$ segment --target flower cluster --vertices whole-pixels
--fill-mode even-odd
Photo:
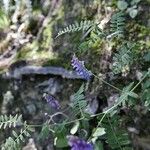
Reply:
[[[45,93],[43,96],[44,98],[47,102],[47,104],[48,102],[50,106],[55,109],[60,109],[60,104],[59,103],[54,96],[50,95]]]
[[[68,143],[71,148],[71,150],[94,150],[94,148],[92,144],[90,143],[88,143],[82,139],[77,138],[79,137],[73,136],[69,136],[67,137],[68,139]]]
[[[79,75],[85,79],[88,80],[90,80],[92,76],[92,72],[87,70],[84,65],[84,62],[83,61],[79,61],[79,60],[74,54],[71,61],[71,65],[73,66],[73,70],[74,68],[75,70],[78,74]]]

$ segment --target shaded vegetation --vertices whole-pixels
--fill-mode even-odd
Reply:
[[[45,149],[49,150],[58,149],[70,149],[82,147],[88,147],[92,150],[114,149],[115,150],[139,149],[150,150],[149,120],[150,112],[150,28],[150,1],[132,0],[97,0],[89,1],[79,0],[75,1],[63,0],[20,0],[2,0],[0,3],[0,67],[2,84],[0,87],[0,105],[1,109],[0,114],[0,139],[1,149],[5,150],[10,149]],[[58,68],[58,74],[49,73],[45,72],[35,73],[36,66],[42,68],[51,69],[46,67],[52,66]],[[75,78],[66,78],[59,72],[62,67],[68,74],[74,73]],[[17,76],[20,69],[25,70],[22,76]],[[57,103],[59,109],[50,106]],[[46,94],[49,99],[44,100]],[[24,67],[30,68],[30,71]]]

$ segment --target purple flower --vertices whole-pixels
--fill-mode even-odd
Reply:
[[[70,135],[72,136],[67,136],[68,140],[68,143],[71,148],[71,150],[94,150],[94,148],[92,144],[91,143],[87,143],[87,142],[83,140],[78,138],[79,137],[74,136]]]
[[[78,74],[79,75],[85,79],[88,80],[90,80],[92,76],[92,72],[87,70],[84,65],[84,62],[83,61],[79,61],[79,60],[74,54],[71,61],[71,65],[73,66],[73,70],[74,68],[75,70]]]
[[[60,104],[59,103],[54,96],[46,94],[43,95],[44,99],[48,102],[46,103],[49,103],[50,106],[55,109],[60,109]]]

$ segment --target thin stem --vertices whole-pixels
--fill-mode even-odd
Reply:
[[[149,74],[149,70],[143,77],[135,86],[131,91],[131,92],[135,90],[141,83],[147,76]]]
[[[98,116],[102,114],[104,114],[104,112],[100,112],[102,113],[98,113],[90,116],[92,118]]]
[[[101,113],[95,114],[90,116],[90,118],[92,118],[98,116],[102,114],[104,114],[101,119],[98,123],[97,127],[94,129],[97,129],[103,120],[109,112],[115,108],[121,103],[122,103],[122,102],[127,95],[125,94],[119,102],[118,102],[113,106],[107,110]],[[82,117],[71,121],[65,122],[67,123],[63,123],[53,124],[54,125],[59,125],[63,124],[64,125],[68,125],[81,120],[85,119],[85,118],[83,115]],[[131,91],[134,91],[141,83],[147,76],[149,73],[149,71],[148,71],[139,82],[135,85]],[[93,73],[94,76],[103,82],[117,90],[121,91],[121,90],[105,81],[102,79],[101,79],[95,75]],[[44,125],[42,124],[40,125],[27,125],[30,127],[40,127]],[[89,139],[90,141],[90,138]]]
[[[107,114],[105,113],[102,117],[100,121],[99,121],[97,126],[96,127],[94,131],[95,132],[103,120]],[[93,133],[92,135],[91,133],[91,135],[88,139],[87,141],[88,141],[89,143],[92,138]]]
[[[73,120],[74,121],[70,121],[63,124],[66,125],[82,120],[86,118],[85,117],[81,117],[81,118]],[[60,125],[61,125],[61,124],[60,123]]]
[[[92,75],[104,83],[113,88],[121,92],[122,90],[112,85],[101,78],[100,78],[94,74]]]
[[[118,102],[113,106],[107,110],[103,112],[104,114],[98,124],[96,128],[97,129],[105,117],[109,112],[115,108],[121,103],[122,103],[122,102],[126,96],[129,96],[125,94],[119,102]],[[135,86],[131,91],[131,92],[135,90],[147,76],[149,74],[149,70],[144,76]],[[97,116],[98,114],[94,115],[92,116]],[[101,112],[99,115],[102,114]]]
[[[65,114],[62,112],[58,112],[50,116],[52,118],[56,116],[61,114],[61,115],[66,117],[68,120],[69,117]]]

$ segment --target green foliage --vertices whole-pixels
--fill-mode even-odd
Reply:
[[[1,11],[0,12],[0,29],[5,29],[9,27],[10,23],[10,21],[7,15]]]
[[[81,53],[87,52],[90,48],[91,49],[95,47],[99,47],[101,45],[102,41],[102,39],[105,39],[107,37],[105,32],[100,29],[98,25],[95,25],[91,31],[90,32],[90,36],[89,38],[85,38],[87,39],[81,43],[78,48]]]
[[[117,2],[117,6],[119,10],[123,11],[127,10],[126,11],[129,15],[131,18],[135,18],[137,16],[138,12],[138,5],[137,7],[138,3],[142,0],[133,0],[129,1],[125,0],[120,0]]]
[[[134,83],[130,83],[128,86],[124,87],[120,96],[118,100],[117,99],[117,103],[121,104],[122,106],[126,106],[126,104],[131,105],[133,104],[131,103],[135,102],[131,100],[133,99],[130,100],[129,98],[132,98],[137,99],[138,97],[138,95],[132,91],[132,88]]]
[[[103,145],[101,141],[97,141],[94,146],[94,150],[104,150],[104,149]]]
[[[128,4],[125,0],[119,0],[117,4],[118,8],[121,10],[125,10],[127,8]]]
[[[87,100],[86,102],[85,97],[83,93],[84,91],[84,84],[82,84],[82,85],[78,91],[73,95],[73,98],[72,109],[75,116],[79,114],[79,113],[83,114],[83,111],[84,109],[87,105]]]
[[[82,118],[84,108],[87,106],[87,102],[86,102],[84,94],[83,95],[85,88],[83,83],[82,85],[79,89],[73,96],[71,107],[71,110],[69,114],[70,118],[69,117],[65,119],[62,123],[54,124],[45,123],[42,128],[39,138],[42,140],[47,137],[51,130],[55,138],[54,143],[55,146],[59,148],[62,148],[68,146],[68,145],[67,141],[66,136],[69,131],[71,134],[75,134],[77,131],[80,125],[80,123],[79,121],[75,122],[71,119],[74,119],[81,116]],[[67,128],[70,123],[75,123],[73,127],[71,128]],[[67,108],[70,109],[70,107]],[[64,112],[65,114],[65,111]]]
[[[132,53],[135,53],[131,50],[133,49],[135,45],[134,44],[126,43],[124,44],[119,48],[118,53],[115,53],[115,54],[113,58],[113,63],[112,70],[114,74],[118,74],[120,73],[125,74],[123,73],[128,73],[130,69],[130,67],[132,64],[134,60],[134,54]]]
[[[43,41],[42,39],[43,42],[41,47],[44,47],[45,49],[49,49],[51,45],[52,41],[52,24],[50,23],[48,23],[47,27],[44,29],[43,34]]]
[[[111,22],[110,27],[111,35],[108,36],[110,36],[114,35],[112,36],[118,36],[119,37],[123,36],[125,25],[125,17],[123,12],[119,12],[114,14],[113,15],[111,19]]]
[[[84,90],[85,92],[85,85],[83,84],[77,92],[73,96],[71,106],[67,108],[67,111],[60,110],[50,116],[51,118],[43,124],[37,125],[27,125],[26,122],[22,123],[22,119],[21,115],[11,116],[2,115],[0,118],[0,128],[4,129],[8,127],[19,127],[20,131],[18,129],[17,131],[13,130],[11,135],[1,147],[2,150],[21,149],[21,143],[25,141],[26,138],[30,137],[30,132],[33,131],[31,127],[42,127],[41,134],[40,132],[39,140],[45,140],[50,134],[54,134],[54,145],[58,148],[68,147],[66,135],[70,134],[77,135],[81,138],[87,138],[91,136],[92,140],[89,138],[95,145],[95,150],[103,150],[107,143],[111,149],[124,149],[129,148],[130,142],[127,132],[121,126],[122,118],[119,118],[117,113],[119,112],[120,108],[127,106],[135,106],[133,99],[137,99],[138,95],[133,91],[142,83],[141,89],[139,88],[137,89],[141,91],[139,95],[146,108],[150,109],[150,75],[145,78],[145,80],[139,81],[134,88],[132,83],[122,89],[118,89],[118,88],[108,83],[104,80],[93,74],[95,78],[99,80],[118,91],[120,93],[120,97],[116,101],[116,103],[105,111],[99,114],[85,114],[89,112],[84,111],[87,106],[87,102],[85,99]],[[88,21],[86,20],[79,23],[75,23],[68,26],[62,30],[58,32],[57,37],[67,33],[80,32],[84,31],[82,39],[88,38],[83,43],[80,48],[85,50],[92,47],[95,43],[99,46],[97,43],[101,43],[102,39],[108,41],[113,37],[123,37],[125,29],[125,11],[133,18],[137,15],[138,11],[137,7],[133,7],[141,1],[139,0],[126,1],[124,0],[119,0],[117,4],[119,9],[124,12],[120,12],[113,14],[110,23],[110,28],[106,29],[106,32],[100,29],[98,23],[94,23],[94,21]],[[113,60],[113,65],[112,70],[114,74],[122,73],[123,75],[129,72],[130,69],[135,60],[134,53],[134,44],[130,44],[129,42],[125,42],[117,51],[114,55]],[[48,49],[51,44],[52,40],[52,31],[53,23],[49,23],[44,26],[42,37],[41,47]],[[24,1],[23,12],[26,7],[25,15],[21,16],[20,22],[19,26],[27,18],[29,18],[32,12],[32,5],[31,0]],[[2,14],[0,20],[0,29],[4,29],[10,25],[10,22],[6,14]],[[58,114],[64,116],[63,120],[62,118],[57,122],[55,122],[54,117]],[[14,0],[13,4],[16,3],[18,13],[22,3],[16,0]],[[145,63],[149,62],[150,58],[150,52],[144,56]],[[33,49],[39,48],[33,37]],[[6,10],[9,10],[9,3],[5,5]],[[117,38],[113,42],[114,45],[119,42]],[[92,92],[90,94],[98,89],[96,84],[96,90],[91,87]],[[25,34],[28,34],[28,30],[25,29]],[[100,120],[94,118],[101,116]],[[90,51],[87,56],[87,57],[91,56]],[[96,128],[95,129],[95,124],[98,124]],[[127,6],[131,6],[129,10]],[[91,131],[95,131],[91,135]],[[95,84],[93,82],[91,85]],[[101,105],[99,108],[101,109]],[[79,132],[81,131],[85,133]],[[88,82],[91,83],[92,81]]]
[[[96,26],[95,26],[91,32],[89,44],[91,45],[95,43],[100,41],[101,39],[106,37],[106,34],[100,29],[98,25]]]
[[[5,143],[3,145],[2,143],[1,149],[4,150],[13,150],[20,149],[20,146],[21,142],[25,142],[25,138],[28,137],[32,136],[30,134],[30,132],[33,132],[33,128],[32,128],[25,123],[27,122],[24,122],[23,129],[22,127],[19,134],[13,130],[12,132],[13,136],[14,137],[11,137],[7,138]]]
[[[66,136],[68,132],[67,133],[68,129],[69,128],[66,128],[65,124],[66,126],[66,121],[64,121],[64,122],[53,127],[55,128],[53,128],[54,132],[55,140],[54,139],[55,143],[53,144],[57,146],[55,147],[62,148],[68,146],[67,140]]]
[[[12,137],[7,138],[5,143],[1,145],[1,149],[4,150],[13,150],[20,149],[20,144],[25,141],[25,137],[29,137],[30,135],[29,131],[30,132],[34,130],[29,126],[25,123],[27,122],[22,123],[22,115],[18,115],[16,114],[15,116],[9,115],[10,116],[5,115],[1,115],[0,118],[0,129],[6,129],[6,127],[10,127],[8,128],[15,127],[23,126],[24,127],[20,129],[20,133],[18,135],[16,131],[12,130]]]
[[[103,135],[107,132],[105,132],[105,128],[99,127],[97,128],[96,129],[94,133],[93,132],[93,137],[98,137]]]
[[[145,107],[149,108],[147,109],[150,110],[150,72],[148,76],[145,81],[144,83],[143,81],[142,87],[142,91],[141,98],[144,103]]]
[[[129,10],[129,14],[131,18],[135,18],[137,16],[138,12],[138,10],[134,8],[130,8]]]
[[[114,105],[105,111],[103,116],[100,122],[99,121],[99,125],[103,120],[107,114],[111,114],[109,115],[114,116],[117,112],[118,105],[119,106],[123,107],[135,105],[136,104],[134,100],[138,98],[138,95],[134,92],[133,92],[135,88],[136,87],[132,88],[134,83],[130,83],[128,86],[124,87],[122,91],[121,92],[120,96],[119,97],[114,104]]]
[[[38,138],[40,139],[38,140],[44,140],[48,137],[50,133],[49,124],[46,122],[47,123],[43,124],[42,129],[40,133]],[[53,131],[53,130],[52,129],[52,131]]]
[[[150,51],[148,51],[144,56],[144,60],[147,62],[150,62]]]
[[[85,20],[86,21],[82,21],[79,23],[77,22],[66,27],[62,30],[58,32],[57,36],[56,37],[56,38],[66,33],[75,32],[80,31],[82,31],[80,30],[85,31],[89,29],[96,24],[93,23],[93,21],[89,21]]]
[[[0,118],[0,129],[4,128],[5,129],[6,127],[10,127],[8,128],[12,127],[16,127],[16,125],[20,125],[21,124],[22,116],[23,115],[17,115],[17,114],[13,117],[12,115],[6,116],[8,115],[1,115]]]
[[[111,118],[107,117],[108,118],[104,121],[103,121],[102,125],[105,129],[106,133],[106,139],[108,143],[108,144],[111,148],[112,149],[116,149],[114,150],[121,149],[122,149],[126,147],[127,146],[129,146],[130,142],[127,132],[124,129],[120,128],[120,118],[119,120],[118,116],[115,116]]]
[[[60,132],[62,133],[57,134],[56,141],[56,147],[61,148],[67,147],[68,145],[68,144],[65,132]]]
[[[78,130],[80,126],[80,122],[78,121],[76,121],[70,131],[70,132],[73,136]]]

